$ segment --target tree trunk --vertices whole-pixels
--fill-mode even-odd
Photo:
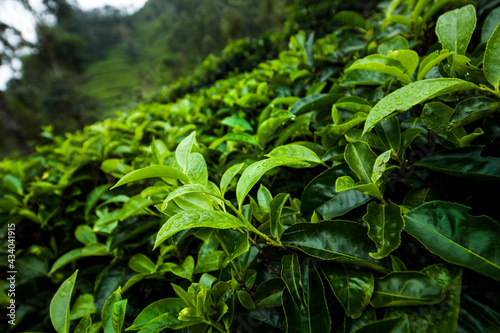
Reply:
[[[31,152],[27,144],[24,136],[17,121],[13,116],[11,111],[8,107],[6,102],[2,91],[0,91],[0,121],[8,137],[12,140],[16,147],[22,155],[27,155]]]

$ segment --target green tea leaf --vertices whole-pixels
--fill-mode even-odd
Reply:
[[[406,68],[398,61],[382,55],[374,54],[358,60],[353,63],[350,67],[346,69],[346,73],[355,70],[363,70],[374,71],[394,76],[403,83],[406,84],[411,83],[411,79],[406,73],[405,75]]]
[[[294,104],[289,111],[297,116],[312,111],[318,110],[326,107],[330,107],[339,99],[344,96],[341,94],[314,94],[303,98]]]
[[[391,156],[391,150],[388,150],[378,156],[374,163],[373,170],[371,177],[371,179],[373,183],[377,183],[382,176],[386,169],[386,165],[389,161]]]
[[[302,315],[306,314],[307,308],[304,297],[303,284],[301,276],[301,267],[298,260],[298,255],[293,254],[291,255],[286,255],[282,257],[281,266],[281,277],[286,286],[286,288],[294,303],[296,307]]]
[[[393,318],[380,320],[376,322],[367,324],[356,331],[356,333],[410,333],[409,321],[407,315],[403,314],[400,318]]]
[[[406,71],[405,72],[410,78],[414,73],[419,63],[419,58],[418,53],[412,50],[396,50],[392,51],[389,51],[388,57],[396,60],[401,63],[404,67]]]
[[[138,273],[143,274],[150,274],[155,272],[156,270],[156,266],[148,257],[143,254],[138,253],[131,257],[128,263],[130,269]]]
[[[244,223],[239,220],[235,217],[227,213],[213,210],[196,209],[194,210],[181,212],[175,215],[166,222],[163,225],[157,235],[154,248],[156,248],[167,239],[178,232],[189,228],[206,227],[218,229],[238,228],[245,227]]]
[[[187,170],[188,164],[188,160],[191,153],[192,148],[196,141],[196,132],[194,131],[180,142],[175,151],[175,154],[176,160],[178,164],[184,172],[184,174]]]
[[[500,21],[500,8],[498,7],[490,11],[484,22],[482,26],[481,39],[481,43],[487,43],[493,32]]]
[[[91,294],[80,294],[77,298],[71,308],[70,315],[70,320],[74,320],[97,312],[94,303],[94,296]]]
[[[175,324],[180,324],[181,322],[178,318],[179,312],[188,305],[184,301],[178,298],[166,298],[152,303],[142,310],[141,312],[134,321],[132,325],[126,329],[127,331],[132,330],[138,330],[143,328],[149,323],[161,317],[164,325],[163,328],[165,328]],[[150,328],[146,332],[153,332]]]
[[[446,105],[442,103],[438,102],[432,102],[426,104],[423,109],[421,119],[424,124],[435,133],[445,139],[453,143],[458,146],[462,137],[466,134],[464,129],[461,128],[456,130],[449,130],[448,126],[450,124],[449,120],[454,110]]]
[[[418,81],[423,80],[430,70],[434,67],[440,62],[448,57],[454,53],[449,51],[445,49],[443,50],[437,50],[427,56],[421,61],[418,72],[417,79]]]
[[[374,287],[374,280],[372,272],[368,270],[358,269],[354,266],[349,266],[342,264],[338,265],[324,265],[322,269],[326,279],[330,285],[336,298],[338,299],[345,311],[346,315],[354,319],[360,317],[371,299]]]
[[[343,215],[353,209],[365,203],[371,199],[369,196],[355,190],[350,190],[340,193],[335,191],[336,180],[340,177],[348,175],[354,177],[353,173],[347,165],[343,163],[325,171],[313,179],[306,187],[303,192],[301,200],[301,212],[304,218],[310,218],[315,210],[322,214],[324,219],[329,219]]]
[[[283,307],[287,321],[287,332],[293,332],[302,333],[307,332],[311,333],[318,332],[331,332],[331,320],[326,300],[324,287],[319,274],[315,266],[312,261],[306,259],[299,269],[302,268],[302,280],[303,299],[305,303],[305,312],[299,310],[293,300],[286,288],[283,297]]]
[[[377,134],[384,145],[386,150],[392,150],[394,156],[398,156],[400,151],[401,145],[401,134],[399,120],[395,117],[393,117],[382,121],[375,125],[375,129]]]
[[[78,271],[77,269],[72,275],[63,282],[56,292],[52,299],[50,303],[50,318],[53,326],[57,333],[69,333],[70,325],[70,307],[71,297],[77,277]]]
[[[75,238],[79,241],[84,245],[92,244],[97,243],[97,238],[92,229],[90,226],[84,225],[79,225],[75,230]]]
[[[238,173],[241,169],[243,167],[244,163],[240,163],[232,166],[228,169],[226,171],[223,175],[221,179],[220,184],[221,195],[224,196],[232,180]]]
[[[231,141],[247,143],[258,147],[262,149],[263,148],[261,144],[257,140],[255,136],[247,133],[227,133],[227,134],[223,136],[223,137],[213,141],[214,142],[210,143],[210,148],[216,148],[224,142],[227,141]]]
[[[358,177],[362,183],[367,184],[371,183],[371,178],[373,171],[373,166],[377,157],[366,143],[362,142],[355,142],[347,145],[344,157],[346,161],[351,169]]]
[[[425,156],[413,166],[426,168],[431,170],[448,174],[452,176],[465,178],[480,181],[498,181],[500,178],[500,169],[498,166],[500,162],[500,158],[491,156],[481,157],[482,146],[478,146],[440,151]]]
[[[435,330],[438,332],[444,332],[448,331],[453,332],[457,332],[457,323],[459,315],[460,301],[462,286],[462,270],[455,266],[447,264],[439,264],[426,267],[421,272],[427,274],[442,286],[446,293],[445,298],[439,305],[423,306],[414,306],[392,307],[387,308],[385,316],[390,318],[400,316],[406,314],[412,319],[410,322],[410,331],[418,333],[432,332]]]
[[[112,323],[114,331],[115,332],[122,332],[122,329],[124,324],[126,307],[127,303],[127,300],[122,300],[117,302],[116,301],[113,305],[112,310]]]
[[[475,97],[467,99],[457,104],[456,108],[453,114],[450,119],[448,127],[450,129],[455,129],[459,127],[462,127],[478,120],[482,119],[486,117],[490,114],[500,109],[500,103],[490,98],[485,97],[481,96],[482,97]]]
[[[285,193],[279,193],[270,203],[270,230],[272,237],[277,238],[275,239],[280,239],[283,232],[283,227],[281,219],[282,211],[285,204],[288,199],[289,199],[290,195]]]
[[[373,295],[370,303],[374,308],[396,306],[404,306],[428,304],[435,304],[441,302],[444,297],[444,291],[440,284],[431,277],[423,273],[417,272],[393,272],[383,278],[375,279],[375,285]]]
[[[206,186],[208,185],[208,172],[206,163],[204,158],[201,154],[197,153],[191,153],[188,158],[188,163],[187,167],[186,174],[192,182]]]
[[[267,156],[270,157],[274,157],[295,158],[304,161],[316,163],[321,163],[321,159],[317,155],[315,152],[308,148],[301,145],[293,144],[288,145],[280,146],[273,149]]]
[[[192,277],[194,270],[194,265],[195,267],[193,256],[189,256],[184,259],[184,262],[180,265],[176,265],[178,266],[171,267],[171,272],[176,275],[185,279],[192,281]]]
[[[89,333],[92,325],[92,320],[90,315],[88,314],[81,319],[79,323],[76,327],[74,331],[74,333]]]
[[[246,291],[244,290],[238,290],[237,293],[240,304],[247,309],[255,309],[256,307],[251,295]]]
[[[444,49],[448,49],[458,54],[465,54],[476,26],[476,14],[475,7],[471,5],[468,5],[445,13],[438,18],[436,26],[436,34]]]
[[[256,162],[247,167],[240,178],[237,184],[236,193],[238,204],[241,207],[246,196],[254,185],[255,185],[266,172],[276,167],[280,166],[289,165],[293,165],[308,166],[308,163],[302,162],[296,159],[281,157],[272,157],[267,159]]]
[[[121,313],[120,306],[118,306],[116,316],[114,310],[114,304],[118,303],[122,300],[121,291],[120,287],[108,297],[103,306],[101,314],[101,319],[104,333],[115,333],[115,324],[119,324],[118,321]]]
[[[448,262],[469,268],[500,282],[500,257],[496,256],[500,250],[500,246],[496,240],[500,235],[500,223],[484,215],[476,217],[471,216],[467,213],[471,208],[455,203],[440,201],[433,201],[422,205],[405,215],[405,231],[417,239],[430,251]]]
[[[349,176],[343,176],[336,179],[335,185],[335,189],[337,192],[341,192],[345,191],[354,190],[361,192],[364,194],[372,196],[378,198],[382,198],[382,194],[381,194],[379,189],[376,184],[372,183],[366,184],[356,184],[354,180]]]
[[[258,287],[255,293],[255,299],[260,307],[272,307],[281,306],[282,302],[282,296],[285,285],[281,278],[275,278],[263,281]]]
[[[362,218],[368,224],[368,236],[376,244],[378,251],[375,253],[369,253],[374,259],[381,259],[389,255],[393,251],[398,248],[401,243],[401,233],[404,227],[404,221],[399,206],[389,201],[387,204],[370,203],[367,208],[367,214]]]
[[[478,88],[475,84],[458,79],[446,78],[440,79],[434,79],[424,80],[412,83],[393,92],[385,97],[377,103],[369,114],[364,127],[363,134],[371,130],[374,125],[386,118],[395,112],[403,112],[415,105],[435,97],[460,91]]]
[[[134,181],[150,178],[160,177],[177,179],[182,181],[189,182],[189,178],[185,174],[179,170],[168,166],[162,165],[155,166],[151,166],[136,170],[129,173],[122,177],[111,189],[127,184]]]
[[[367,228],[360,224],[355,222],[337,220],[335,221],[326,221],[318,223],[297,223],[288,228],[284,233],[281,240],[283,245],[311,256],[325,260],[329,260],[366,267],[382,272],[387,272],[386,267],[390,267],[390,263],[386,260],[377,260],[368,255],[369,252],[374,252],[375,248],[373,244],[369,239],[367,235]]]

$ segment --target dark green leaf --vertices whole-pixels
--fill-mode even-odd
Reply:
[[[500,257],[496,255],[500,250],[500,245],[496,240],[500,235],[500,224],[487,216],[472,217],[467,213],[471,208],[456,203],[437,201],[433,201],[422,205],[405,215],[405,231],[417,239],[430,251],[448,262],[463,266],[500,281]]]
[[[337,299],[338,299],[345,311],[346,315],[354,319],[360,317],[368,304],[372,296],[374,285],[374,280],[372,272],[368,270],[358,269],[354,266],[349,266],[342,264],[338,265],[323,265],[322,269],[326,278],[330,285]]]
[[[281,278],[273,278],[265,281],[260,284],[255,293],[255,299],[260,307],[272,307],[281,306],[283,290],[286,287]]]
[[[484,74],[489,83],[495,87],[496,91],[498,91],[500,83],[500,65],[498,61],[500,54],[500,24],[498,24],[489,39],[485,51],[483,64],[484,70]]]
[[[396,117],[394,117],[382,121],[375,125],[375,129],[377,134],[383,143],[386,150],[392,150],[395,156],[399,155],[400,148],[401,142],[401,134],[400,130],[399,121]]]
[[[270,203],[270,230],[271,234],[274,238],[279,239],[283,232],[283,228],[281,218],[282,211],[285,204],[290,195],[283,193],[279,193]]]
[[[354,175],[346,164],[340,164],[325,171],[312,180],[305,188],[301,200],[301,213],[306,218],[310,218],[313,213],[316,209],[323,215],[324,219],[329,219],[343,215],[353,209],[365,203],[370,200],[370,196],[364,194],[355,190],[351,190],[339,193],[335,191],[335,183],[338,177],[349,176],[354,177]]]
[[[455,111],[451,117],[448,127],[454,129],[464,126],[478,120],[482,119],[486,117],[493,112],[500,109],[500,103],[492,99],[485,97],[475,97],[473,98],[467,99],[459,103],[456,107]]]
[[[287,322],[287,332],[292,332],[303,333],[308,332],[312,333],[319,332],[330,332],[331,326],[331,321],[325,297],[325,292],[323,284],[316,268],[311,260],[306,260],[302,265],[302,279],[303,293],[306,309],[305,313],[299,310],[293,301],[287,288],[283,294],[283,306]]]
[[[344,157],[349,166],[358,177],[362,183],[367,184],[371,183],[371,177],[373,172],[373,168],[375,161],[377,157],[365,142],[355,142],[347,145]]]
[[[372,323],[366,325],[354,332],[359,333],[410,333],[409,322],[408,318],[405,313],[404,315],[398,318],[385,319]]]
[[[281,272],[281,277],[286,286],[288,293],[291,297],[296,307],[301,314],[306,314],[307,309],[307,305],[304,299],[303,283],[301,276],[301,268],[298,259],[298,255],[293,254],[283,256],[281,264],[282,267]]]
[[[305,113],[327,107],[331,107],[335,102],[343,96],[342,94],[314,94],[301,99],[297,102],[291,107],[290,112],[298,116]]]
[[[362,266],[374,269],[381,272],[387,272],[386,267],[390,267],[390,263],[385,260],[375,260],[367,253],[374,252],[374,246],[367,236],[367,228],[362,225],[355,222],[345,221],[337,220],[339,221],[327,221],[313,224],[309,223],[297,223],[287,229],[283,235],[281,240],[283,244],[295,250],[300,251],[317,258]]]
[[[498,181],[500,178],[500,169],[498,166],[500,162],[500,158],[491,156],[485,157],[480,156],[483,147],[477,146],[462,148],[449,150],[439,151],[426,156],[413,165],[417,167],[422,167],[454,176],[471,179],[479,181]]]
[[[444,297],[444,290],[438,282],[428,275],[418,272],[394,272],[389,274],[385,277],[380,279],[375,279],[375,286],[372,298],[370,302],[373,307],[377,308],[382,307],[401,306],[405,306],[440,303]]]
[[[401,233],[404,227],[404,221],[399,206],[389,201],[387,204],[380,204],[373,202],[368,205],[366,215],[362,218],[368,224],[368,236],[376,244],[378,251],[375,253],[370,253],[370,256],[376,259],[382,259],[398,248],[401,243]]]

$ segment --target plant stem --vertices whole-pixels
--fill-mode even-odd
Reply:
[[[495,90],[491,89],[488,87],[482,84],[480,86],[480,90],[486,91],[494,95],[498,98],[500,98],[500,92],[497,87]]]
[[[243,214],[232,205],[230,201],[226,200],[225,201],[226,205],[231,208],[246,225],[250,230],[266,240],[266,242],[270,244],[272,246],[277,246],[286,249],[278,240],[278,243],[277,243],[266,235],[254,227],[246,218]]]

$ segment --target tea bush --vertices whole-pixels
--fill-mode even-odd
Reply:
[[[54,136],[48,126],[42,135],[48,141],[29,157],[4,160],[0,165],[0,217],[3,227],[2,257],[4,269],[17,271],[14,297],[9,282],[4,280],[0,300],[6,308],[15,299],[15,326],[1,323],[13,331],[94,332],[170,332],[494,332],[500,330],[500,260],[498,199],[485,190],[500,183],[500,161],[500,8],[489,9],[483,22],[478,24],[475,6],[461,2],[393,0],[367,20],[352,10],[338,13],[342,27],[318,40],[302,31],[290,38],[289,48],[275,59],[168,104],[151,103],[66,136]]]

